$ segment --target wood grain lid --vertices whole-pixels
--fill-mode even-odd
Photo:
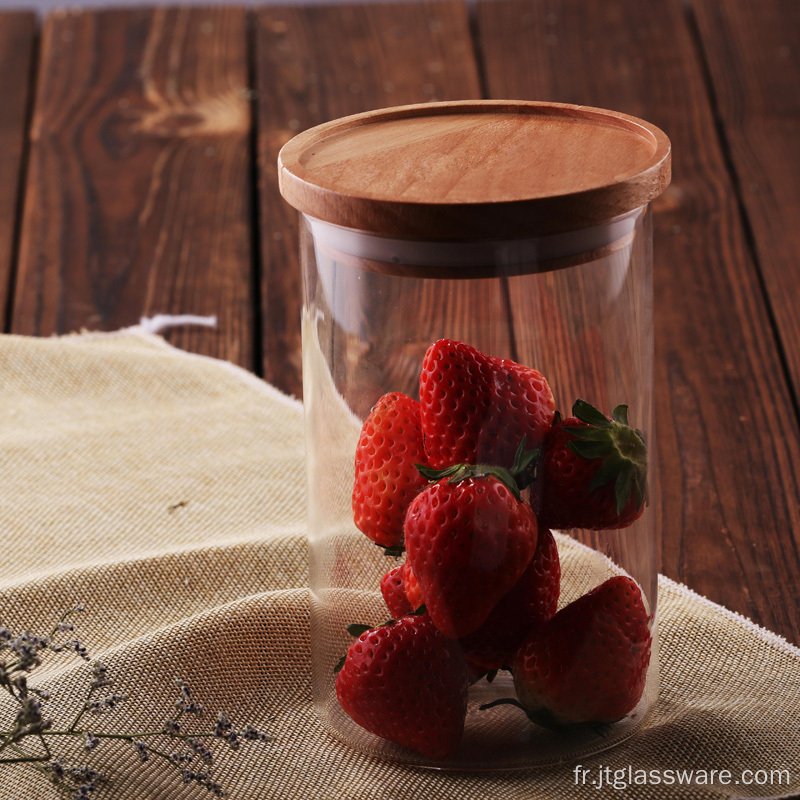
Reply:
[[[597,225],[643,206],[659,195],[670,182],[670,141],[658,127],[625,114],[577,105],[522,101],[462,101],[404,106],[372,111],[334,120],[298,134],[281,149],[278,160],[280,189],[285,199],[302,213],[333,224],[390,236],[451,239],[541,235]]]

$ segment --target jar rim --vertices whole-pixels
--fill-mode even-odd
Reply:
[[[336,260],[366,271],[401,277],[463,279],[518,275],[552,271],[600,259],[629,246],[633,239],[638,221],[647,208],[642,207],[602,224],[575,231],[543,235],[499,238],[431,240],[388,236],[341,226],[304,215],[316,246]]]

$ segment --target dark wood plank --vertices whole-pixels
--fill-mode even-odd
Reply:
[[[259,155],[262,251],[262,306],[264,310],[264,375],[269,381],[295,395],[301,396],[300,353],[300,282],[296,212],[283,201],[278,190],[275,164],[280,147],[298,131],[334,118],[374,108],[417,102],[480,97],[480,86],[469,30],[466,6],[456,0],[433,2],[294,8],[264,8],[257,12],[257,35],[258,149]]]
[[[36,23],[35,14],[26,12],[0,13],[0,95],[3,105],[0,115],[0,331],[5,331],[8,324],[6,317],[12,283],[13,263],[23,156],[26,139],[26,121],[28,105],[33,87],[33,52]]]
[[[605,106],[646,118],[665,129],[674,145],[674,177],[672,186],[655,205],[656,376],[659,468],[656,512],[661,520],[663,571],[727,606],[752,617],[794,641],[800,641],[800,617],[796,600],[800,585],[800,431],[780,364],[755,266],[749,256],[731,181],[727,174],[699,64],[678,0],[650,5],[612,0],[598,5],[572,0],[498,1],[478,4],[479,30],[490,93],[496,97],[513,96]]]
[[[739,191],[751,225],[758,260],[783,347],[796,398],[800,398],[800,227],[800,44],[800,4],[794,0],[731,0],[722,4],[697,0],[695,7],[697,25],[737,181]]]
[[[140,316],[161,313],[217,314],[219,329],[181,328],[167,334],[173,344],[254,368],[249,172],[250,106],[248,96],[246,12],[238,7],[56,12],[46,19],[42,39],[39,89],[35,106],[19,270],[12,325],[15,332],[44,335],[80,329],[115,329],[137,322]]]

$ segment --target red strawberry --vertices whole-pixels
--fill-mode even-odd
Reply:
[[[611,421],[585,401],[577,400],[573,407],[573,417],[556,422],[545,440],[544,451],[538,472],[538,496],[534,500],[541,524],[551,528],[617,529],[626,527],[643,514],[647,489],[647,451],[641,433],[629,427],[627,420],[627,406],[621,405],[614,409]]]
[[[408,509],[405,526],[407,561],[417,579],[427,610],[437,627],[445,636],[456,638],[467,636],[482,625],[500,599],[520,578],[532,558],[537,543],[537,524],[532,509],[518,498],[516,487],[512,489],[493,474],[487,474],[481,469],[460,464],[457,473],[430,486],[417,497]]]
[[[510,663],[511,656],[504,658],[497,657],[490,660],[484,656],[473,659],[470,653],[465,652],[465,657],[470,685],[476,682],[492,669],[497,669],[505,663]],[[420,608],[424,603],[416,577],[407,562],[402,569],[403,582],[408,606],[414,609]],[[552,612],[547,616],[552,616],[556,609],[559,589],[558,583],[559,575],[557,550],[555,553],[556,561],[555,565],[556,571],[554,575],[550,572],[547,578],[554,578],[555,586],[550,585],[551,591],[543,590],[543,587],[537,587],[536,597],[539,602],[538,609],[549,608],[552,602]],[[540,551],[539,543],[531,563],[518,584],[524,582],[526,577],[536,574],[538,570],[532,568]],[[477,637],[495,615],[494,611],[489,619],[481,628],[469,637],[460,641],[462,648],[467,649],[465,642],[469,642],[473,637]],[[544,549],[549,550],[547,542],[552,541],[554,548],[555,544],[549,531],[544,531],[547,536],[543,537],[545,544]],[[480,655],[484,654],[480,644],[475,644],[475,649]],[[541,556],[538,565],[546,570],[550,568],[543,566]],[[524,637],[524,634],[516,642],[517,646]],[[523,632],[528,632],[528,625]],[[499,605],[505,604],[502,599]],[[509,648],[513,653],[513,648]],[[525,602],[524,598],[521,602]]]
[[[424,358],[420,381],[420,394],[422,425],[429,462],[433,467],[442,468],[458,463],[479,463],[511,467],[519,440],[524,436],[530,449],[538,446],[551,426],[555,411],[553,396],[545,378],[537,371],[508,360],[491,357],[466,344],[450,340],[440,340],[430,346]]]
[[[536,549],[530,563],[520,579],[503,597],[480,628],[460,641],[469,660],[487,670],[498,669],[511,663],[517,649],[535,624],[548,620],[556,613],[560,588],[560,563],[555,539],[548,529],[539,527]]]
[[[610,579],[564,608],[530,635],[520,648],[513,664],[514,681],[519,702],[533,721],[548,727],[558,727],[586,723],[612,723],[622,718],[636,706],[642,695],[650,659],[651,639],[648,624],[649,620],[638,585],[628,577],[619,576]]]
[[[403,613],[408,613],[412,610],[420,608],[424,603],[418,582],[408,563],[402,566],[402,581],[404,588],[405,605],[401,606],[398,600],[397,608],[409,608]],[[464,653],[468,671],[469,683],[473,684],[487,673],[490,668],[485,666],[483,659],[472,659],[469,654]],[[384,592],[384,597],[392,615],[397,616],[390,605],[386,592]],[[463,648],[465,640],[460,640]],[[525,574],[531,571],[529,567]],[[384,578],[385,582],[389,573]],[[383,592],[383,581],[381,587]]]
[[[457,643],[442,637],[427,615],[410,615],[390,624],[364,631],[350,647],[336,681],[337,696],[343,709],[358,725],[375,734],[435,760],[446,759],[454,754],[461,740],[466,712],[468,680],[466,664]]]
[[[401,393],[390,393],[380,398],[365,421],[357,447],[355,461],[355,478],[352,499],[355,526],[371,539],[384,547],[396,547],[402,544],[404,516],[408,506],[427,482],[414,467],[415,463],[427,463],[422,437],[419,402]]]
[[[418,606],[413,607],[406,595],[404,576],[404,565],[400,565],[389,570],[381,580],[380,588],[390,614],[396,619],[412,612]]]
[[[409,564],[407,563],[403,565],[403,574],[404,590],[408,601],[413,609],[416,609],[425,603],[417,580]]]

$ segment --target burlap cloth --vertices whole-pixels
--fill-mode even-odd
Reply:
[[[624,797],[669,798],[795,797],[800,793],[800,650],[664,577],[660,581],[662,691],[657,705],[635,737],[611,751],[583,760],[592,781],[600,768],[730,770],[734,781],[746,770],[788,770],[791,782],[721,786],[576,786],[573,766],[494,774],[436,772],[395,765],[354,752],[319,728],[311,703],[302,406],[248,374],[222,362],[182,353],[137,328],[117,334],[72,336],[52,340],[0,337],[0,625],[47,629],[55,616],[78,600],[87,604],[77,632],[95,657],[101,657],[131,700],[102,723],[107,731],[161,723],[172,713],[175,676],[187,680],[206,707],[227,710],[235,722],[253,721],[276,738],[219,759],[216,775],[235,799],[457,800]],[[128,746],[101,745],[90,756],[111,778],[109,796],[118,800],[205,797],[204,789],[181,785],[162,764],[140,764]],[[38,678],[71,713],[84,695],[89,667],[59,657]],[[30,767],[0,767],[1,800],[37,800],[56,796]]]

